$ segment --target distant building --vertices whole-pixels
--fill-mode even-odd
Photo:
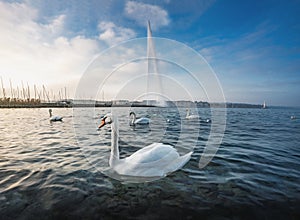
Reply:
[[[130,102],[127,100],[113,100],[112,103],[112,105],[115,105],[128,106],[130,105]]]
[[[174,102],[177,107],[189,108],[194,107],[195,107],[195,103],[191,101],[179,100],[180,101],[176,101]]]

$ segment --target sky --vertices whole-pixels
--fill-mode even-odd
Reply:
[[[76,0],[0,0],[0,74],[8,95],[10,79],[14,88],[23,84],[31,87],[36,84],[39,89],[43,85],[57,97],[57,93],[66,87],[68,92],[68,97],[74,97],[78,84],[94,60],[101,54],[109,54],[107,61],[112,69],[112,63],[116,64],[116,60],[121,62],[124,55],[133,53],[142,57],[146,55],[146,49],[141,46],[141,51],[131,49],[127,43],[123,49],[121,45],[129,40],[139,39],[147,36],[147,20],[151,21],[152,33],[154,37],[169,39],[175,41],[174,46],[185,45],[202,57],[211,69],[211,74],[215,74],[218,83],[214,82],[210,85],[209,78],[203,80],[204,85],[199,93],[208,95],[202,99],[210,101],[220,101],[211,94],[215,85],[219,83],[226,102],[236,102],[260,104],[266,101],[267,105],[292,106],[300,106],[300,1],[266,0],[247,1],[231,0],[147,0],[139,1],[127,0],[88,0],[84,1]],[[125,90],[130,94],[129,89],[123,89],[125,77],[139,77],[135,75],[126,75],[132,70],[144,77],[144,71],[140,67],[146,63],[142,61],[137,65],[135,61],[117,70],[123,74],[119,79],[117,73],[111,81],[112,86],[106,86],[102,95],[107,99],[116,98],[123,98],[134,99],[138,94],[131,97],[113,96],[109,90],[120,90],[123,95]],[[169,67],[173,75],[180,74],[180,78],[174,78],[170,75],[161,82],[171,82],[166,88],[176,84],[174,79],[183,80],[181,87],[194,87],[192,80],[184,80],[186,72],[165,63],[160,68]],[[177,63],[184,62],[189,69],[186,59],[191,59],[185,53],[173,55]],[[104,79],[109,69],[104,68],[97,72],[100,81]],[[182,92],[173,92],[171,99],[186,99]],[[147,78],[143,77],[134,82],[128,82],[128,88],[132,88]],[[190,92],[195,99],[201,99],[201,95],[197,97],[197,89]],[[158,55],[164,53],[160,48],[156,46]]]

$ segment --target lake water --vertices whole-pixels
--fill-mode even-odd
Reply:
[[[110,126],[97,131],[97,125],[100,117],[112,110],[108,108],[79,108],[74,111],[70,109],[53,109],[53,113],[64,117],[63,122],[49,123],[48,109],[0,109],[0,219],[55,219],[59,218],[72,219],[159,219],[300,219],[300,108],[241,109],[227,109],[226,128],[222,142],[216,154],[208,165],[199,170],[198,163],[210,134],[212,123],[184,120],[185,109],[168,108],[134,108],[138,116],[149,116],[152,120],[150,127],[128,127],[128,108],[117,108],[113,110],[119,116],[120,126],[120,143],[121,157],[126,157],[142,147],[155,142],[170,143],[182,154],[194,150],[192,158],[182,169],[171,174],[164,178],[150,182],[132,183],[123,183],[102,173],[107,168],[110,149]],[[210,109],[199,109],[200,116],[205,119],[211,117]],[[299,119],[290,120],[293,114]]]

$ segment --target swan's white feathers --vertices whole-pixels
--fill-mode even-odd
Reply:
[[[189,115],[185,117],[188,119],[198,119],[200,117],[197,115]]]
[[[192,152],[189,153],[181,157],[176,150],[172,146],[160,143],[154,143],[145,147],[134,153],[130,156],[126,158],[120,160],[113,168],[116,172],[122,175],[139,176],[147,177],[158,176],[164,176],[179,169],[186,164],[189,160],[191,156]]]
[[[111,125],[112,132],[111,133],[112,137],[111,154],[109,162],[111,168],[120,175],[132,176],[137,177],[162,177],[181,168],[183,166],[188,162],[191,156],[192,152],[186,154],[182,156],[180,156],[176,149],[169,145],[161,143],[154,143],[143,148],[137,151],[130,156],[123,159],[119,159],[118,138],[118,119],[112,116]],[[104,120],[106,120],[108,116],[104,116]]]
[[[171,146],[160,143],[154,143],[141,149],[134,153],[129,157],[125,158],[127,162],[133,161],[131,162],[135,163],[149,163],[154,162],[172,157],[178,157],[179,155],[177,151]]]
[[[187,111],[186,118],[187,119],[199,119],[199,115],[197,114],[190,114],[190,110],[189,109],[185,110]]]
[[[62,119],[62,117],[60,116],[52,116],[50,119],[50,121],[61,121]]]
[[[143,124],[149,124],[150,123],[150,119],[146,118],[142,117],[144,118],[139,118],[134,121],[134,124],[138,124],[143,125],[141,124],[145,125]]]
[[[132,122],[131,120],[130,125],[134,126],[137,125],[146,125],[150,124],[150,119],[145,117],[137,118],[135,113],[134,112],[130,112],[129,116],[132,116]]]

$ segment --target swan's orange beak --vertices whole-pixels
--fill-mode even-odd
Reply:
[[[98,128],[100,129],[101,128],[106,124],[104,119],[102,119],[100,124]]]

